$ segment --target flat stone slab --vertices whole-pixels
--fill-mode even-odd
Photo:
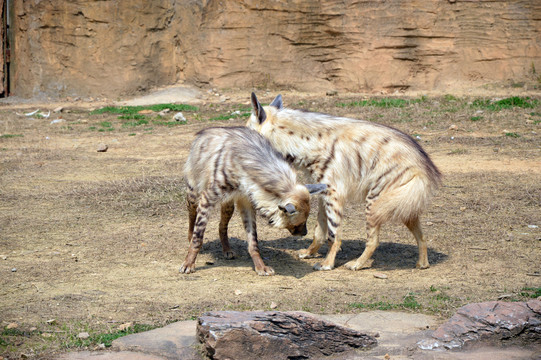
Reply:
[[[234,311],[218,311],[205,313],[198,319],[197,333],[199,340],[204,346],[207,356],[216,360],[225,360],[229,359],[244,360],[261,359],[259,360],[321,358],[335,354],[348,353],[356,350],[374,348],[377,344],[377,340],[373,337],[350,328],[344,327],[305,312],[251,311],[244,312]]]
[[[183,321],[170,324],[164,327],[145,332],[134,334],[119,338],[113,341],[112,348],[118,351],[128,351],[139,352],[159,356],[168,359],[199,360],[202,358],[196,348],[197,343],[196,336],[196,321]]]

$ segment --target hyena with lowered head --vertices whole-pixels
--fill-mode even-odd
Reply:
[[[346,268],[356,270],[372,266],[371,258],[379,242],[380,226],[387,221],[396,220],[403,222],[413,234],[417,242],[419,254],[417,267],[423,269],[429,267],[426,241],[423,237],[419,217],[426,207],[431,196],[441,182],[441,174],[427,154],[413,138],[391,127],[365,121],[283,108],[282,98],[279,94],[268,107],[262,107],[253,92],[251,98],[254,111],[246,125],[264,135],[272,145],[296,166],[306,170],[319,182],[327,185],[327,189],[319,200],[318,220],[312,244],[299,252],[299,258],[313,257],[327,238],[330,248],[324,261],[315,265],[316,270],[331,270],[334,266],[336,255],[341,246],[340,229],[346,199],[366,200],[367,245],[360,258],[345,263]]]
[[[259,253],[256,229],[256,209],[275,227],[288,229],[293,235],[307,235],[306,224],[310,209],[310,195],[325,190],[325,185],[302,185],[297,183],[296,173],[277,151],[273,149],[268,141],[256,132],[245,127],[214,127],[200,131],[193,142],[185,167],[185,177],[188,189],[187,202],[189,217],[189,227],[188,238],[190,244],[186,258],[180,269],[181,273],[190,273],[195,271],[195,259],[202,245],[203,237],[211,208],[218,203],[222,203],[219,235],[226,258],[232,258],[234,255],[230,248],[227,232],[228,223],[233,214],[236,204],[241,214],[248,239],[248,251],[254,263],[255,271],[260,275],[273,275],[275,270],[265,265]]]

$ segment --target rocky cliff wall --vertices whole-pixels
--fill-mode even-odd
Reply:
[[[14,38],[11,79],[14,93],[23,96],[49,95],[120,96],[182,81],[219,87],[289,87],[307,91],[335,89],[353,91],[436,90],[452,91],[453,87],[473,86],[497,82],[517,82],[536,79],[541,71],[541,1],[521,0],[393,0],[321,0],[317,1],[155,0],[36,0],[30,1],[14,0],[12,5]]]

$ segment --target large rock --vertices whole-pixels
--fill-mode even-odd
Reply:
[[[223,311],[206,313],[198,319],[197,336],[204,347],[209,357],[213,359],[234,359],[239,360],[266,359],[317,358],[337,354],[356,349],[368,349],[376,346],[377,342],[375,338],[359,332],[327,321],[321,320],[310,314],[302,312],[284,312],[262,311],[248,312]]]
[[[469,304],[460,308],[452,318],[442,325],[433,333],[432,338],[419,342],[421,349],[436,349],[440,348],[455,349],[466,347],[480,341],[514,344],[521,343],[528,343],[537,344],[541,343],[541,300],[531,300],[527,302],[507,302],[497,301]]]
[[[536,82],[541,70],[541,48],[539,44],[541,2],[528,0],[456,1],[432,0],[392,1],[321,0],[317,1],[291,0],[287,1],[231,0],[212,1],[138,0],[60,0],[56,1],[11,1],[11,28],[13,34],[11,82],[15,95],[27,96],[46,95],[117,96],[184,81],[221,87],[285,87],[303,90],[393,91],[402,89],[450,91],[454,88],[498,82],[514,83],[528,81]]]

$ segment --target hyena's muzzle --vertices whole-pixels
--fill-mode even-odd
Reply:
[[[307,230],[306,223],[302,223],[302,224],[296,226],[290,227],[288,227],[288,229],[292,235],[297,236],[303,236],[307,235]]]

